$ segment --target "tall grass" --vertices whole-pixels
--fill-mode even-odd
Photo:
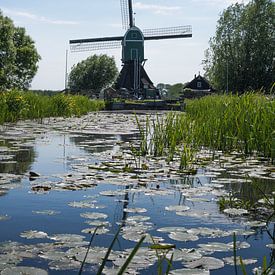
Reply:
[[[203,147],[209,148],[213,151],[217,150],[221,150],[225,152],[236,150],[245,154],[252,154],[255,152],[274,161],[275,157],[275,101],[258,93],[247,93],[241,96],[235,95],[215,95],[193,100],[189,100],[186,105],[186,113],[170,113],[163,118],[157,118],[151,125],[151,130],[146,130],[152,134],[149,136],[142,136],[150,145],[150,154],[157,156],[166,155],[171,159],[176,152],[183,154],[182,159],[186,163],[186,153],[195,151]]]
[[[104,108],[104,102],[99,100],[91,100],[84,96],[74,95],[69,95],[59,94],[52,96],[40,95],[35,93],[29,92],[23,92],[15,90],[11,91],[5,92],[0,92],[0,124],[7,122],[13,122],[22,119],[32,119],[56,116],[65,116],[65,117],[74,115],[79,116],[87,113],[90,111],[96,111],[100,110]]]

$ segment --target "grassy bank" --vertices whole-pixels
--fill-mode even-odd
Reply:
[[[13,122],[22,119],[33,119],[46,117],[59,116],[70,116],[74,115],[79,116],[87,113],[91,111],[96,111],[100,110],[104,108],[104,102],[99,100],[91,100],[86,97],[77,95],[69,95],[59,94],[52,96],[40,95],[35,93],[29,92],[24,92],[13,90],[15,91],[0,92],[0,123],[9,122]]]
[[[191,153],[203,147],[209,148],[214,151],[219,150],[226,152],[236,150],[245,154],[252,154],[255,152],[265,157],[275,159],[275,101],[263,95],[255,93],[248,93],[241,96],[233,95],[216,95],[188,101],[186,108],[186,113],[170,113],[164,118],[157,119],[147,131],[148,135],[141,131],[141,135],[143,138],[141,149],[146,143],[146,150],[143,149],[142,154],[152,154],[156,156],[167,154],[172,158],[176,151],[181,151],[183,162],[193,157]]]

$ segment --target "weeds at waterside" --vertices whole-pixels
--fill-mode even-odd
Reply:
[[[100,110],[104,108],[104,102],[99,100],[91,100],[84,96],[74,95],[69,95],[59,94],[52,96],[39,95],[35,93],[29,92],[23,92],[15,90],[11,91],[5,92],[0,93],[0,124],[7,122],[13,122],[22,119],[34,119],[47,117],[62,116],[68,116],[75,115],[79,116],[87,113],[90,111],[96,111]]]
[[[220,150],[224,152],[229,152],[235,150],[246,155],[256,153],[261,156],[270,159],[273,163],[275,159],[275,101],[263,95],[256,93],[247,93],[241,96],[233,95],[215,95],[188,101],[186,107],[186,113],[170,113],[164,117],[158,117],[149,125],[146,121],[146,131],[139,126],[141,137],[141,145],[142,155],[150,154],[154,156],[159,156],[168,155],[168,160],[172,160],[175,155],[179,154],[181,160],[181,168],[186,168],[193,159],[195,152],[204,147],[210,149],[214,155],[216,150]],[[143,149],[146,143],[146,150]]]

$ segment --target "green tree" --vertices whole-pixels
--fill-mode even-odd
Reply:
[[[168,90],[168,93],[167,98],[172,99],[179,99],[181,94],[183,91],[184,84],[182,83],[177,83],[175,84],[170,86]]]
[[[40,58],[35,47],[34,42],[26,33],[24,28],[19,27],[15,27],[11,19],[4,16],[0,10],[0,38],[1,36],[0,45],[0,89],[5,90],[13,88],[27,89],[29,86],[38,68],[37,64]]]
[[[204,63],[205,67],[206,76],[214,86],[219,90],[225,91],[242,92],[246,90],[263,88],[268,90],[274,81],[274,69],[272,64],[275,51],[275,4],[270,0],[253,0],[246,5],[240,4],[231,5],[224,11],[218,21],[215,36],[210,39],[209,47],[206,51]]]
[[[99,91],[112,83],[115,79],[118,73],[114,58],[106,55],[92,55],[72,68],[72,70],[69,76],[69,88],[74,92],[82,92],[87,93],[91,95],[99,93]]]

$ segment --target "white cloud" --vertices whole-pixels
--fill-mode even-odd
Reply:
[[[134,8],[138,10],[148,10],[154,12],[152,13],[161,14],[169,14],[174,12],[182,10],[181,9],[181,7],[177,6],[165,6],[161,5],[145,4],[141,2],[138,2],[134,3]]]
[[[43,16],[36,15],[28,12],[26,12],[2,8],[3,13],[10,16],[22,17],[25,18],[35,21],[40,22],[57,25],[75,25],[79,24],[79,23],[75,21],[57,20],[50,19]]]

